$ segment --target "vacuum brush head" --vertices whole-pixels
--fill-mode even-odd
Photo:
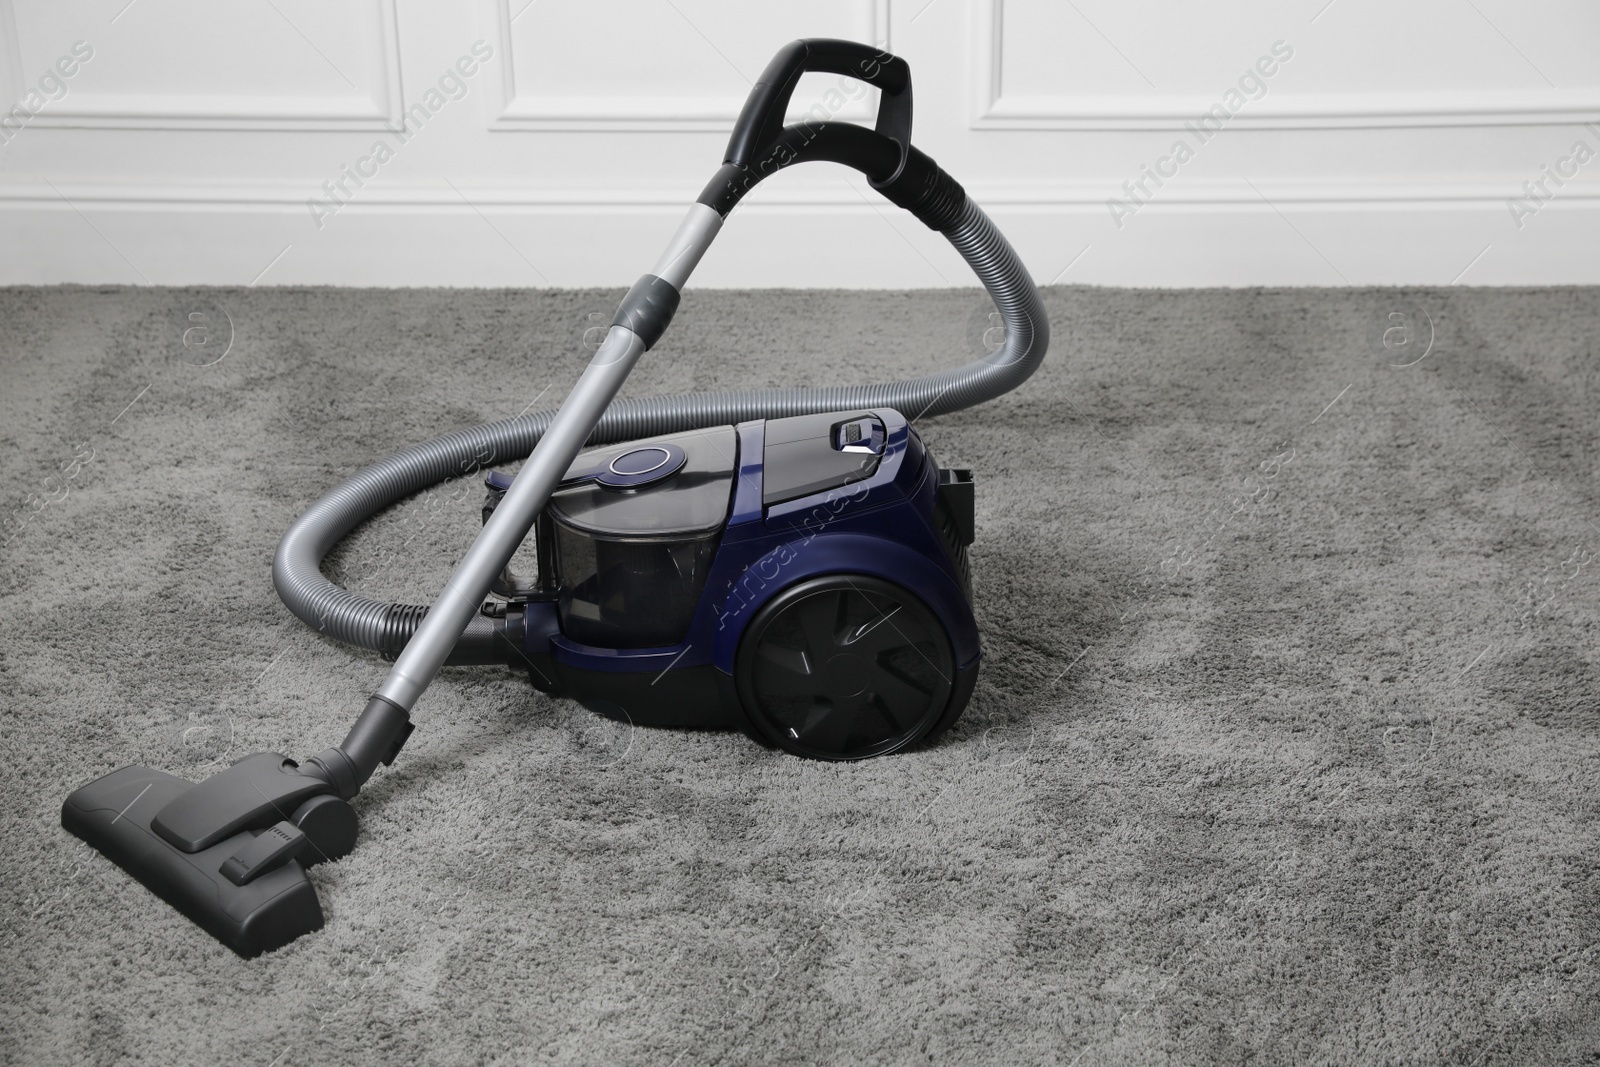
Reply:
[[[345,855],[355,843],[355,812],[318,777],[300,772],[294,762],[275,752],[250,756],[200,785],[147,767],[133,765],[113,772],[73,792],[62,805],[62,824],[239,955],[247,958],[275,949],[324,925],[320,902],[305,870],[312,863]]]

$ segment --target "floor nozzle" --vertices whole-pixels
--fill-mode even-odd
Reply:
[[[251,756],[199,784],[140,765],[121,768],[77,790],[62,805],[62,824],[239,955],[247,958],[278,948],[324,925],[320,902],[305,870],[310,864],[347,855],[356,840],[355,812],[321,779],[300,773],[293,762],[274,752]]]

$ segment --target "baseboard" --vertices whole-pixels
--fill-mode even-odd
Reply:
[[[317,285],[390,286],[626,286],[650,266],[694,193],[686,189],[592,189],[544,190],[371,185],[342,205],[309,206],[303,191],[273,185],[151,186],[0,183],[0,284]],[[1106,189],[1087,185],[977,186],[970,190],[1001,225],[1040,282],[1128,286],[1487,285],[1600,284],[1600,183],[1572,183],[1533,213],[1512,211],[1507,184],[1333,185],[1199,182],[1167,187],[1146,203],[1109,209]],[[694,278],[699,287],[915,288],[971,285],[974,280],[943,240],[857,183],[763,188],[738,212]]]

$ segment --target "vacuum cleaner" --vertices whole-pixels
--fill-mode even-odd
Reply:
[[[966,552],[975,535],[972,473],[940,467],[911,420],[965,408],[1013,390],[1039,366],[1049,338],[1038,290],[1007,241],[958,183],[911,143],[911,75],[905,60],[861,43],[813,38],[783,47],[759,78],[740,113],[724,160],[654,267],[624,297],[600,347],[559,409],[449,433],[368,467],[320,497],[287,531],[274,557],[273,581],[287,608],[320,633],[394,660],[391,669],[341,744],[298,762],[278,752],[252,754],[198,784],[141,765],[115,770],[69,795],[61,823],[242,957],[271,951],[324,924],[307,868],[349,854],[358,839],[354,797],[379,766],[393,763],[413,729],[411,710],[445,664],[509,664],[544,692],[574,698],[598,713],[645,726],[741,727],[762,743],[807,758],[857,761],[931,742],[955,723],[972,693],[981,657]],[[876,191],[948,239],[985,285],[1005,323],[1005,342],[985,358],[956,369],[894,383],[614,399],[631,368],[664,335],[688,278],[732,209],[766,175],[814,159],[858,169]],[[366,518],[442,480],[487,470],[481,531],[431,607],[374,601],[335,585],[320,570],[327,553]],[[821,117],[783,125],[795,82],[808,70],[850,76],[881,90],[874,129]],[[519,576],[509,564],[531,533],[535,572]],[[514,476],[488,468],[526,456]]]

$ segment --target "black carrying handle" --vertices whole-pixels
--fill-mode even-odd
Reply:
[[[967,199],[963,188],[931,159],[911,144],[912,84],[908,62],[871,45],[836,39],[801,39],[779,50],[753,87],[736,122],[722,167],[698,200],[725,216],[754,185],[774,172],[799,162],[821,159],[850,166],[867,176],[871,185],[891,201],[911,211],[933,230],[946,231],[959,222]],[[880,89],[881,95],[875,126],[871,130],[846,122],[806,120],[786,128],[782,120],[800,76],[808,72],[833,73],[858,79]]]
[[[881,100],[874,132],[895,142],[902,150],[910,145],[912,121],[911,71],[905,60],[869,45],[837,39],[803,39],[792,42],[777,53],[752,88],[735,125],[723,163],[747,167],[757,161],[776,142],[783,129],[783,118],[800,75],[809,72],[830,73],[855,78],[881,90]]]

